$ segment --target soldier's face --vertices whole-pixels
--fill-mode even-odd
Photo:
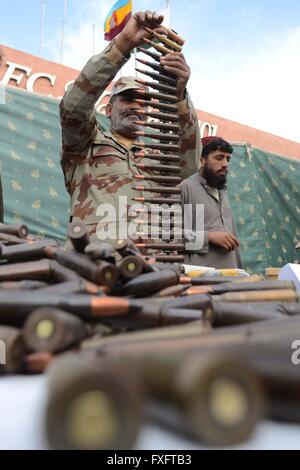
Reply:
[[[202,173],[203,177],[207,180],[208,184],[219,189],[223,189],[226,183],[228,168],[231,156],[229,153],[219,150],[215,150],[208,155],[206,159],[202,159]]]
[[[129,91],[130,92],[125,92],[115,96],[115,98],[112,103],[108,103],[106,111],[107,116],[111,118],[111,130],[116,132],[129,138],[135,138],[134,132],[139,130],[142,128],[134,121],[141,121],[144,116],[137,114],[136,110],[145,109],[145,107],[139,103],[134,101],[135,96],[134,93]]]

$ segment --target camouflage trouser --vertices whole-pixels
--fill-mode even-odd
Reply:
[[[3,198],[3,194],[1,178],[0,176],[0,221],[2,224],[4,217],[4,213]]]

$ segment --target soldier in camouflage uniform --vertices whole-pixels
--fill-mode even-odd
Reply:
[[[148,173],[135,167],[134,163],[154,163],[149,159],[133,157],[133,152],[138,149],[133,145],[134,139],[132,132],[141,128],[133,123],[142,117],[135,111],[144,107],[134,101],[133,90],[142,87],[133,77],[124,77],[118,80],[113,88],[109,104],[106,107],[106,115],[110,118],[111,124],[110,131],[104,131],[96,120],[95,105],[103,92],[130,57],[130,52],[143,43],[142,37],[151,38],[145,27],[155,29],[163,22],[163,17],[151,12],[134,14],[125,27],[105,49],[102,53],[91,58],[74,83],[68,90],[61,102],[62,150],[61,163],[65,178],[66,187],[70,195],[71,220],[80,219],[86,223],[93,241],[99,241],[99,227],[110,233],[110,239],[118,238],[115,228],[124,217],[124,213],[119,214],[118,209],[120,196],[127,196],[128,206],[125,211],[128,218],[128,209],[134,202],[132,198],[143,194],[131,189],[135,182],[133,175]],[[197,116],[186,90],[186,85],[190,75],[190,71],[181,52],[164,56],[160,62],[166,71],[176,75],[178,84],[177,90],[180,121],[182,179],[188,177],[197,170],[201,149]],[[106,224],[99,223],[102,218],[96,208],[104,204],[111,204],[116,210],[116,215],[110,214],[106,220]],[[152,182],[144,181],[144,185],[149,186]]]

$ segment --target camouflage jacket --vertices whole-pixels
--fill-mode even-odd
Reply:
[[[61,163],[64,174],[66,187],[70,195],[70,207],[72,220],[79,218],[87,224],[90,234],[95,238],[96,228],[102,218],[97,212],[97,208],[101,205],[109,203],[118,211],[116,216],[111,215],[107,219],[116,224],[125,214],[118,214],[119,200],[120,196],[127,196],[128,206],[134,203],[132,197],[144,195],[132,189],[135,182],[133,175],[148,173],[135,167],[133,163],[156,163],[148,159],[141,159],[133,157],[134,146],[129,149],[121,143],[108,131],[104,131],[96,120],[95,105],[103,92],[129,58],[124,56],[112,41],[101,54],[92,57],[86,65],[74,83],[67,91],[61,102],[62,150]],[[185,178],[197,171],[199,158],[201,151],[201,143],[197,116],[187,93],[186,99],[178,103],[181,129],[180,134],[182,178]],[[144,180],[142,185],[149,186],[150,182]]]

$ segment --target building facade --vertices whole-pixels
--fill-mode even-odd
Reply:
[[[4,85],[14,86],[31,92],[38,93],[60,99],[64,94],[68,87],[78,75],[79,71],[54,62],[48,61],[39,57],[1,45],[1,48],[4,54],[2,67],[0,69],[0,83]],[[294,142],[283,138],[206,112],[201,110],[197,110],[200,128],[201,136],[210,135],[219,135],[232,142],[239,142],[246,143],[264,150],[288,157],[300,160],[300,143]],[[98,112],[103,112],[109,96],[110,86],[100,98],[97,106]]]

